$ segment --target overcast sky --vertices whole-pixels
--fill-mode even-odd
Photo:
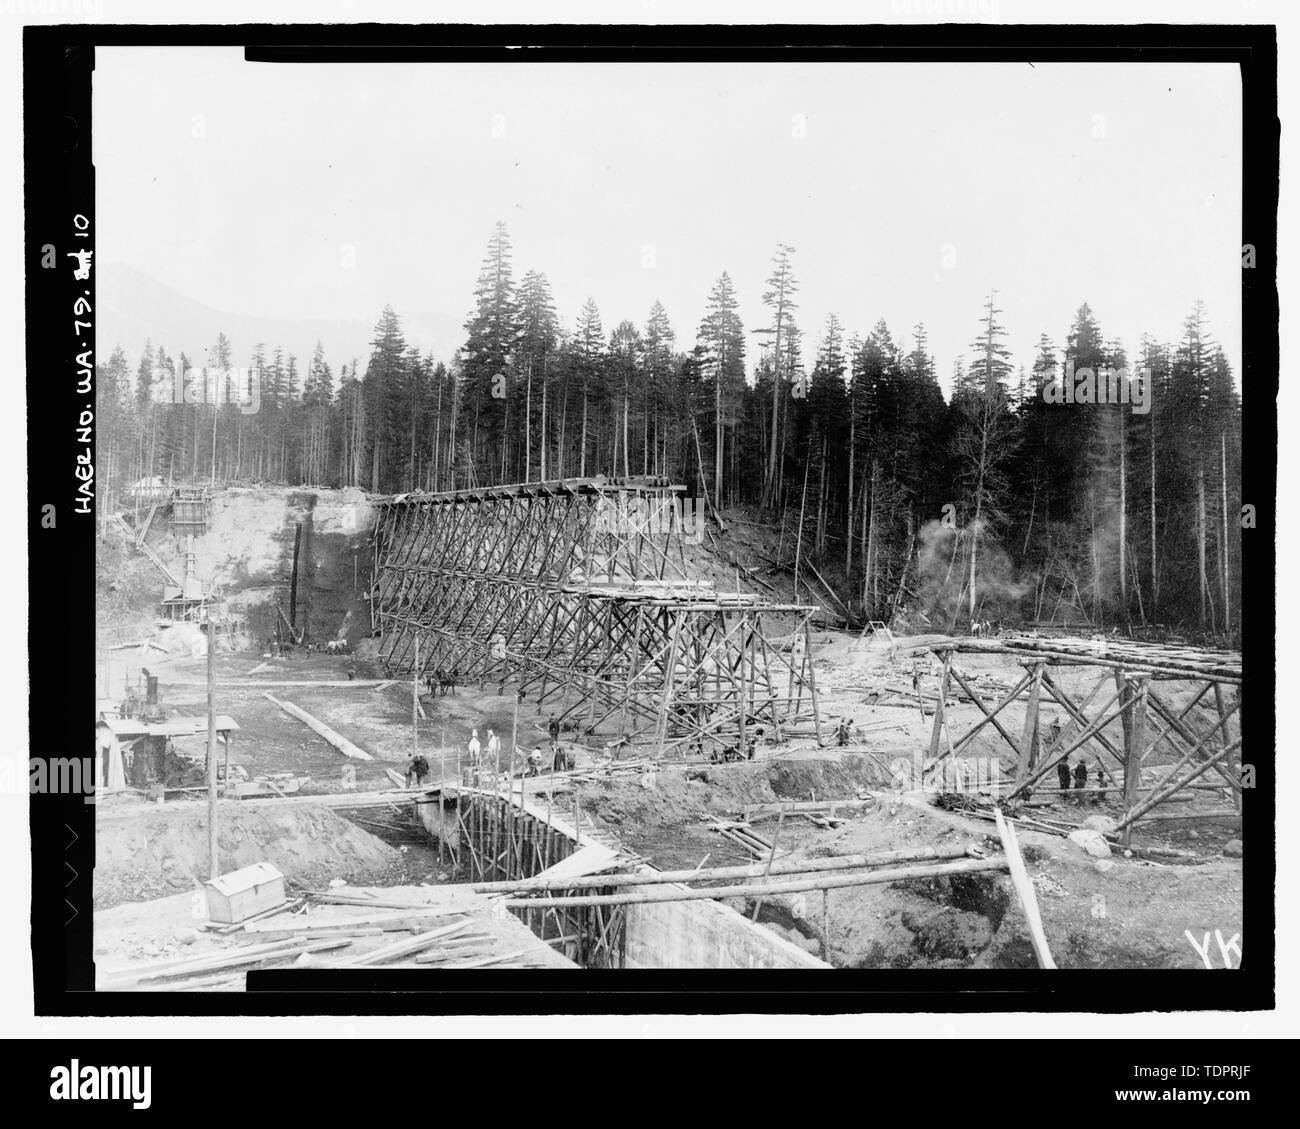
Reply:
[[[548,274],[561,320],[570,328],[584,299],[595,298],[607,333],[624,317],[643,326],[653,300],[662,300],[683,348],[692,346],[708,292],[722,270],[732,275],[747,330],[766,321],[760,295],[776,243],[793,244],[808,368],[829,312],[862,336],[882,317],[899,341],[923,320],[946,388],[955,357],[969,357],[986,291],[996,286],[1015,361],[1029,364],[1040,331],[1061,346],[1077,306],[1089,301],[1106,336],[1134,348],[1142,331],[1172,342],[1197,297],[1238,376],[1240,357],[1241,134],[1239,72],[1229,65],[751,64],[297,66],[245,63],[238,48],[98,49],[94,105],[100,259],[136,266],[193,299],[227,312],[375,320],[382,307],[465,317],[493,222],[508,222],[517,280],[530,267]]]

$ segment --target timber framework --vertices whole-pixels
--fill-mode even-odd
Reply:
[[[934,773],[945,759],[961,754],[980,732],[991,726],[1012,751],[1015,774],[1004,799],[1027,798],[1057,764],[1087,746],[1112,767],[1124,807],[1116,829],[1128,847],[1133,825],[1140,820],[1162,818],[1152,811],[1213,773],[1218,788],[1230,791],[1233,807],[1222,815],[1241,813],[1241,658],[1240,653],[1114,640],[1017,636],[1004,639],[948,639],[929,648],[942,665],[926,775]],[[961,653],[1004,653],[1018,656],[1026,672],[1001,700],[987,703],[956,658]],[[946,707],[951,696],[964,692],[982,716],[962,733],[950,733]],[[1052,673],[1062,667],[1093,668],[1097,677],[1090,691],[1081,697],[1070,694]],[[1039,724],[1039,703],[1054,702],[1068,719],[1066,726],[1044,735]],[[1025,702],[1024,723],[1020,733],[1010,732],[1004,709],[1017,700]],[[1191,685],[1191,697],[1176,703],[1161,684]],[[1216,813],[1197,812],[1198,819]]]
[[[683,487],[650,477],[622,480],[583,478],[397,496],[381,500],[375,530],[371,588],[372,627],[380,636],[380,659],[390,673],[453,671],[465,682],[512,684],[519,695],[583,730],[668,752],[731,746],[743,751],[762,729],[776,739],[800,720],[810,720],[821,743],[810,626],[816,606],[770,603],[750,593],[726,592],[689,576]]]

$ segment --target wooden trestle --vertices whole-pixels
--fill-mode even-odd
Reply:
[[[371,592],[372,626],[381,638],[380,657],[388,672],[456,670],[461,681],[514,686],[522,698],[577,723],[583,731],[618,734],[631,743],[684,753],[691,743],[745,746],[757,727],[776,735],[799,717],[811,717],[821,741],[810,632],[811,605],[768,603],[751,594],[718,592],[711,583],[689,578],[680,487],[661,479],[605,480],[597,477],[391,497],[380,502],[375,532]],[[784,619],[781,639],[767,633],[774,615]]]
[[[1087,746],[1113,767],[1114,791],[1122,794],[1123,812],[1118,828],[1127,847],[1134,823],[1212,770],[1232,794],[1234,815],[1241,811],[1241,654],[1110,640],[1060,639],[1025,636],[1002,639],[948,639],[929,648],[943,665],[923,780],[933,780],[945,758],[961,754],[987,725],[993,728],[1013,754],[1014,778],[1003,798],[1025,797],[1064,758]],[[954,656],[965,653],[999,653],[1019,656],[1026,672],[1003,698],[989,705]],[[1060,666],[1096,667],[1099,677],[1085,697],[1076,700],[1051,673]],[[947,709],[954,682],[982,714],[964,733],[951,733]],[[1068,719],[1053,738],[1045,739],[1039,720],[1040,703],[1054,701]],[[1155,689],[1158,682],[1183,681],[1197,688],[1191,700],[1178,709]],[[1152,784],[1142,785],[1142,766],[1155,767],[1153,752],[1165,744],[1175,755]],[[1025,702],[1023,726],[1018,734],[1008,730],[1006,707],[1020,699]]]
[[[547,800],[544,811],[508,794],[464,786],[439,786],[415,802],[437,806],[436,835],[443,839],[453,862],[470,883],[527,879],[549,870],[594,840],[579,830],[579,820],[569,823]],[[627,906],[549,906],[539,902],[537,906],[518,907],[509,910],[536,934],[585,968],[621,968],[626,966]]]

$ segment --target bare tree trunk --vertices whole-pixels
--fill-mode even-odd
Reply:
[[[442,386],[443,382],[439,379],[436,403],[436,414],[432,455],[433,477],[432,488],[437,491],[440,487],[441,467],[439,462],[442,421]]]
[[[798,531],[797,535],[795,568],[794,575],[794,587],[795,599],[798,600],[798,591],[801,554],[808,475],[810,460],[810,445],[805,458],[805,471],[802,489]]]
[[[629,438],[629,398],[627,389],[625,384],[623,403],[622,439],[623,445],[623,472],[624,478],[630,477],[628,448]]]
[[[214,485],[216,480],[217,450],[217,431],[220,406],[214,395],[212,432],[211,435],[212,441],[210,480]]]
[[[1224,606],[1224,632],[1231,637],[1230,582],[1229,576],[1230,568],[1228,532],[1228,497],[1226,455],[1226,434],[1221,434],[1221,483],[1222,517],[1221,566]]]
[[[970,617],[973,622],[976,617],[977,604],[976,593],[976,577],[978,541],[982,511],[982,489],[977,489],[975,513],[970,528],[971,532],[969,560],[969,580]]]
[[[1036,509],[1036,501],[1039,485],[1037,476],[1035,476],[1031,498],[1031,508],[1027,523],[1024,543],[1022,549],[1022,555],[1027,554],[1031,536]]]
[[[559,441],[557,452],[557,477],[563,479],[566,455],[567,408],[568,404],[568,390],[566,386],[561,415]]]
[[[1206,566],[1206,518],[1204,476],[1203,464],[1197,467],[1197,518],[1198,566],[1200,601],[1200,625],[1203,631],[1206,623],[1208,584]]]
[[[714,499],[721,504],[723,470],[722,462],[723,456],[723,435],[721,397],[722,365],[720,361],[714,375],[715,395],[715,425],[714,474]]]
[[[816,548],[819,555],[825,551],[827,483],[826,474],[826,441],[823,435],[820,456],[819,483],[819,495],[816,540]]]
[[[1127,526],[1126,521],[1126,435],[1123,415],[1118,416],[1119,425],[1119,542],[1118,551],[1120,598],[1124,623],[1129,623],[1126,547]]]
[[[543,370],[542,383],[541,427],[539,436],[540,456],[540,471],[539,480],[546,481],[547,467],[547,385],[545,377],[545,370]]]
[[[586,462],[588,411],[588,390],[584,379],[582,403],[582,416],[579,477],[586,477]]]
[[[1150,465],[1150,559],[1152,622],[1158,621],[1158,587],[1157,522],[1157,506],[1155,420],[1153,412],[1151,426]]]
[[[855,444],[855,429],[856,422],[852,395],[850,394],[849,403],[850,425],[848,479],[846,513],[847,518],[846,535],[846,583],[851,584],[851,574],[853,554],[854,520]]]
[[[531,375],[532,361],[530,356],[527,361],[526,382],[525,414],[524,429],[525,440],[524,481],[531,481]]]

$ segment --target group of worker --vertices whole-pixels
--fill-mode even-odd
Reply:
[[[762,736],[761,729],[750,735],[746,741],[743,753],[739,744],[715,747],[710,751],[708,759],[712,763],[725,763],[756,759],[758,744]],[[703,755],[702,745],[697,741],[691,745],[689,759],[696,759]]]
[[[564,771],[576,767],[572,750],[560,743],[561,723],[553,713],[548,720],[549,749],[544,751],[544,746],[536,746],[527,752],[524,771],[528,775],[537,776],[546,768],[548,759],[552,771]],[[480,779],[483,771],[490,765],[495,771],[500,762],[502,744],[494,729],[488,728],[486,741],[481,741],[478,729],[474,728],[467,743],[468,765],[474,779]],[[406,770],[406,787],[421,786],[431,773],[428,759],[418,752],[408,759]]]
[[[1064,798],[1072,798],[1075,803],[1083,804],[1084,800],[1083,796],[1077,794],[1086,788],[1088,781],[1088,768],[1082,757],[1071,770],[1067,757],[1063,757],[1057,764],[1059,788]],[[1096,770],[1096,779],[1098,788],[1093,794],[1093,804],[1099,804],[1107,797],[1106,785],[1110,782],[1104,769],[1098,764]],[[1069,797],[1072,780],[1075,796]]]

